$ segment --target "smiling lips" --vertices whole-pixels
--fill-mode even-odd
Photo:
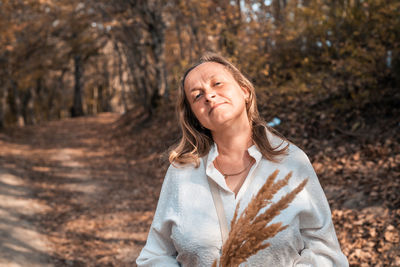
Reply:
[[[212,107],[211,108],[209,112],[210,115],[214,109],[223,104],[225,103],[223,102],[216,104]]]

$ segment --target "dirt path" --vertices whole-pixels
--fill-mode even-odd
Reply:
[[[37,216],[47,211],[48,207],[32,198],[32,193],[28,184],[23,177],[19,177],[11,173],[0,169],[0,185],[1,183],[0,204],[0,266],[8,267],[31,266],[53,266],[50,262],[51,247],[47,238],[34,224],[32,224],[29,218]]]
[[[145,202],[134,205],[135,201],[128,201],[134,196],[142,193],[137,187],[138,180],[133,179],[135,171],[125,154],[118,155],[107,139],[113,123],[119,115],[106,113],[99,116],[65,120],[44,125],[24,128],[7,135],[0,135],[0,266],[96,266],[101,265],[124,266],[132,266],[146,238],[148,225],[151,220],[153,205],[147,205],[149,210],[142,207]]]
[[[164,112],[151,122],[132,116],[119,117],[115,114],[104,113],[94,117],[75,118],[12,130],[6,134],[0,134],[0,266],[135,266],[134,262],[145,242],[157,201],[162,181],[169,162],[163,153],[176,139],[178,131],[171,113]],[[299,139],[295,143],[302,144],[309,155],[330,203],[333,219],[341,246],[352,266],[400,266],[400,231],[398,227],[400,220],[399,198],[400,186],[400,148],[397,129],[384,129],[385,123],[374,128],[376,139],[360,141],[352,137],[340,136],[329,139],[317,135]],[[290,129],[302,128],[302,123]]]

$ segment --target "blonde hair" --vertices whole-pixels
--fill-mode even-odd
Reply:
[[[210,130],[203,127],[195,116],[186,97],[184,87],[185,80],[189,72],[201,64],[208,62],[215,62],[224,66],[231,74],[238,84],[249,92],[249,97],[246,106],[247,114],[252,130],[252,140],[265,158],[271,161],[278,162],[278,156],[287,154],[288,143],[285,147],[278,149],[282,144],[275,147],[272,146],[267,137],[266,128],[271,132],[279,136],[284,140],[286,140],[273,129],[267,125],[260,116],[257,108],[255,90],[253,85],[235,66],[222,56],[212,53],[207,53],[201,57],[199,61],[194,64],[185,71],[180,83],[176,108],[178,118],[182,133],[182,137],[180,141],[171,151],[169,157],[170,164],[186,165],[191,163],[198,167],[200,163],[199,159],[207,154],[214,142]]]

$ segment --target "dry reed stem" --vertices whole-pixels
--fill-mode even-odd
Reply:
[[[220,258],[218,266],[227,267],[238,266],[260,250],[267,248],[271,244],[267,243],[262,244],[266,240],[273,237],[279,232],[287,228],[287,226],[282,226],[281,222],[268,225],[275,217],[279,215],[282,210],[286,209],[296,196],[304,187],[309,179],[306,179],[301,183],[292,191],[283,196],[278,202],[272,204],[262,213],[257,216],[258,213],[270,203],[274,195],[282,188],[287,185],[292,175],[291,171],[284,179],[274,182],[280,170],[275,170],[268,178],[257,194],[252,199],[246,208],[237,219],[240,202],[237,204],[232,222],[229,236],[222,248],[222,254]],[[217,260],[212,266],[217,267]]]

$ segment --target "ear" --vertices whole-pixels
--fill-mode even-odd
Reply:
[[[245,99],[249,99],[250,95],[250,93],[248,89],[244,87],[241,87],[241,89],[243,93],[243,95]]]

